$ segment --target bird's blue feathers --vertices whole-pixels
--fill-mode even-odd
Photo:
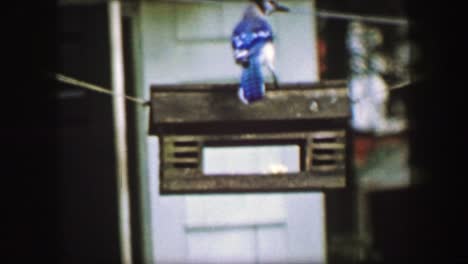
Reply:
[[[237,63],[244,64],[249,61],[252,56],[257,56],[262,46],[266,43],[273,40],[273,32],[271,27],[265,19],[257,17],[252,18],[244,19],[237,25],[233,32],[231,40],[231,45],[234,50],[235,58]]]
[[[260,18],[250,18],[241,21],[236,27],[233,32],[231,41],[233,49],[248,49],[258,42],[265,42],[273,40],[273,32],[271,27],[266,19]]]
[[[265,93],[264,81],[260,63],[258,59],[251,59],[247,68],[243,68],[241,79],[241,87],[243,94],[243,99],[249,103],[262,99]]]
[[[242,70],[239,93],[239,98],[246,104],[252,103],[263,98],[265,94],[265,90],[264,77],[262,71],[262,65],[265,61],[264,51],[267,43],[273,42],[274,38],[273,31],[264,14],[256,9],[256,6],[249,6],[244,13],[242,20],[236,26],[233,31],[231,39],[231,43],[234,53],[234,58],[237,64],[242,65]]]

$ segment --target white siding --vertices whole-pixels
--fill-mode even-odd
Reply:
[[[263,263],[293,261],[316,263],[325,261],[324,224],[323,193],[310,193],[246,195],[193,195],[159,196],[159,183],[158,138],[149,136],[148,143],[148,189],[151,197],[152,237],[154,248],[154,258],[157,263],[167,263],[212,260],[216,262],[242,260]],[[138,11],[140,35],[141,64],[143,89],[148,89],[153,84],[196,83],[234,83],[239,81],[240,69],[234,64],[229,39],[232,29],[239,19],[246,1],[223,3],[211,5],[191,4],[172,4],[154,1],[142,1]],[[307,82],[318,81],[315,41],[315,20],[309,15],[278,14],[272,17],[271,21],[276,33],[276,65],[280,82]],[[287,5],[313,13],[314,1],[282,1]],[[293,167],[297,165],[297,160],[279,151],[277,158]],[[215,227],[207,233],[203,227]],[[222,228],[231,225],[237,228]],[[246,164],[252,169],[254,164]],[[147,90],[141,94],[148,94]]]

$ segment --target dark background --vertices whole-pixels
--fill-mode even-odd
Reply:
[[[109,75],[105,7],[86,7],[58,9],[55,2],[35,1],[31,3],[5,8],[6,16],[2,16],[2,47],[4,69],[1,131],[3,156],[3,184],[2,201],[6,208],[2,215],[2,237],[5,242],[2,250],[8,259],[15,262],[44,261],[48,263],[115,263],[119,261],[117,218],[110,97],[89,92],[78,98],[65,100],[56,100],[59,92],[73,87],[65,87],[46,77],[48,73],[63,69],[86,81],[109,87]],[[426,2],[419,6],[412,1],[403,5],[412,22],[410,36],[422,48],[423,59],[413,66],[414,75],[423,73],[425,77],[411,85],[407,99],[410,123],[410,166],[423,174],[423,184],[405,190],[376,194],[371,207],[377,228],[376,243],[389,263],[413,262],[420,260],[453,263],[468,261],[465,195],[466,191],[467,138],[464,83],[467,44],[464,26],[464,8],[440,2]],[[371,1],[344,1],[348,4],[342,9],[375,15],[392,13],[391,9]],[[76,42],[81,55],[75,58],[78,64],[64,66],[58,51],[64,43]],[[338,1],[327,1],[332,8]],[[69,12],[64,22],[62,15]]]

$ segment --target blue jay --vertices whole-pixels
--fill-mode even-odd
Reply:
[[[242,67],[240,86],[238,91],[238,95],[241,101],[246,104],[252,103],[263,98],[265,92],[265,88],[262,70],[262,66],[266,66],[270,71],[272,75],[275,88],[278,88],[277,79],[274,70],[274,51],[273,40],[274,38],[272,28],[265,17],[276,11],[289,12],[288,8],[280,4],[274,0],[252,0],[250,4],[246,9],[241,20],[236,26],[233,32],[231,39],[235,62]]]

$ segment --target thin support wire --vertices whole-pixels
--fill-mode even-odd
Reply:
[[[409,81],[404,81],[402,82],[397,84],[390,87],[389,86],[389,90],[391,90],[400,89],[405,87],[411,84],[411,82]]]
[[[315,13],[318,17],[327,18],[342,19],[346,20],[359,21],[375,23],[384,24],[388,24],[404,26],[408,25],[408,20],[404,18],[387,17],[381,16],[369,16],[338,12],[321,10],[317,10]]]
[[[62,74],[56,73],[54,76],[55,79],[61,82],[72,85],[91,90],[102,93],[107,94],[114,96],[116,96],[116,94],[110,90],[96,85],[72,78]],[[126,95],[124,95],[127,100],[143,105],[148,105],[148,101],[143,100],[143,99]]]

